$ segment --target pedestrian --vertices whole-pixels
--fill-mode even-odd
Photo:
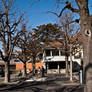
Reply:
[[[41,70],[39,66],[37,73],[38,73],[38,77],[41,77]]]

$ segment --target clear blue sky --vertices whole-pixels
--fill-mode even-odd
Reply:
[[[21,12],[26,11],[25,18],[28,22],[28,25],[34,27],[41,25],[41,24],[54,23],[57,21],[57,17],[55,15],[48,13],[50,14],[46,14],[46,11],[50,10],[53,11],[57,12],[59,14],[61,9],[66,5],[62,4],[57,4],[60,5],[58,9],[57,7],[56,0],[16,0],[18,5],[18,7],[20,11]],[[91,7],[92,3],[91,0],[89,0],[89,6],[91,10],[92,7],[92,5]],[[76,7],[76,3],[73,2],[73,6]],[[68,1],[66,0],[60,0],[63,1]]]
[[[33,26],[31,27],[35,27],[41,25],[41,24],[54,23],[56,22],[57,18],[55,15],[49,13],[49,14],[46,13],[48,10],[58,12],[59,14],[59,8],[57,8],[56,1],[57,0],[39,0],[41,1],[33,0],[17,0],[17,3],[20,10],[22,13],[23,10],[26,11],[25,17],[26,15],[25,19],[26,18],[27,21],[28,19],[28,25]],[[61,6],[60,7],[61,9]]]

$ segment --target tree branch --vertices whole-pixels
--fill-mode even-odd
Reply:
[[[14,46],[15,46],[17,42],[19,37],[21,36],[21,32],[18,32],[14,38],[13,36],[13,42],[14,40],[13,45]]]
[[[79,8],[81,7],[81,4],[79,0],[76,0],[76,2]]]
[[[2,14],[0,14],[0,19],[6,14],[4,13]]]
[[[75,22],[78,23],[79,23],[80,19],[76,19],[68,23],[66,23],[66,24],[61,26],[61,28],[65,26]]]
[[[56,12],[48,11],[45,13],[51,13],[57,16],[58,17],[59,17],[57,13]]]
[[[22,14],[17,22],[14,23],[10,29],[13,30],[10,32],[13,32],[15,30],[17,26],[21,21],[24,14]]]
[[[80,11],[79,10],[74,8],[71,6],[71,2],[66,2],[66,6],[62,9],[59,15],[59,17],[60,17],[65,9],[68,9],[72,11],[73,12],[79,13]]]
[[[23,59],[19,57],[18,57],[20,61],[22,61],[24,63]]]

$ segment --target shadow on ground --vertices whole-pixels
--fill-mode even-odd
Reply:
[[[66,78],[54,77],[50,77],[52,78],[48,78],[46,81],[42,82],[36,82],[38,81],[30,82],[25,82],[25,80],[21,80],[19,83],[11,85],[7,85],[7,84],[0,85],[0,92],[83,92],[83,86],[79,85],[70,85],[62,86],[58,84],[58,81],[61,82],[62,85],[62,81],[68,81],[68,79]],[[1,88],[5,87],[4,88],[4,89]]]

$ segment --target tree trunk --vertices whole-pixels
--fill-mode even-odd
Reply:
[[[65,56],[66,68],[66,77],[68,77],[68,55]]]
[[[84,62],[83,69],[83,75],[84,77],[83,76],[84,81],[83,81],[86,87],[85,88],[84,92],[92,92],[92,21],[91,23],[92,19],[90,19],[88,7],[87,4],[88,6],[87,1],[88,0],[84,0],[81,2],[83,2],[81,7],[80,10],[80,20],[81,30],[83,37],[82,35],[83,39],[82,38],[83,42],[83,64]]]
[[[33,65],[33,76],[35,73],[35,63],[33,63],[32,67]]]
[[[24,62],[24,72],[23,77],[26,77],[27,75],[26,66],[26,62]]]
[[[11,82],[10,81],[10,71],[9,73],[10,69],[10,62],[8,61],[6,62],[5,63],[5,83]]]
[[[32,72],[34,76],[35,74],[35,57],[33,57],[32,68]]]
[[[91,87],[92,81],[92,29],[90,28],[91,35],[86,37],[83,37],[84,39],[83,38],[84,42],[83,40],[84,44],[83,42],[84,50],[84,56],[83,60],[84,64],[83,69],[84,73],[83,71],[84,79],[84,84],[86,84],[85,87],[86,85],[85,92],[92,92],[92,85]],[[87,36],[85,34],[85,32],[83,36]],[[89,30],[89,29],[88,28],[88,30]],[[88,33],[88,35],[89,35],[89,34]]]
[[[73,75],[72,72],[72,44],[70,44],[70,81],[73,81],[72,76]]]
[[[90,28],[91,35],[84,38],[85,40],[83,44],[84,46],[84,59],[83,57],[84,64],[83,69],[84,73],[83,71],[84,79],[85,88],[84,92],[92,92],[92,85],[91,87],[92,81],[92,29]],[[88,33],[88,35],[89,35],[89,34]],[[85,35],[84,34],[84,36],[85,36]]]

